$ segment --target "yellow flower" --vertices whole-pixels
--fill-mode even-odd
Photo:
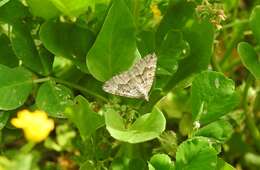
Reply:
[[[37,111],[31,112],[27,110],[23,110],[17,113],[17,118],[13,118],[11,121],[11,122],[15,127],[23,129],[25,136],[28,141],[36,142],[40,142],[44,140],[54,128],[54,122],[52,119],[48,119],[48,118],[47,114],[43,111],[35,110]]]
[[[154,3],[150,5],[150,8],[153,14],[153,17],[156,24],[160,22],[161,18],[162,18],[160,9],[159,9],[157,4]]]

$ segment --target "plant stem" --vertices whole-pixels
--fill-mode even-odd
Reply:
[[[249,22],[249,20],[247,19],[242,19],[244,20],[235,21],[231,23],[229,23],[225,25],[223,25],[222,29],[225,29],[233,27],[240,24],[244,24]]]
[[[245,26],[246,25],[242,22],[237,21],[237,22],[236,26],[237,25],[234,29],[232,35],[233,33],[232,37],[227,46],[227,48],[224,54],[224,56],[221,62],[220,63],[221,66],[225,66],[225,65],[232,53],[233,48],[236,46],[238,41],[243,33]]]
[[[33,80],[33,83],[37,84],[38,83],[42,83],[48,81],[52,80],[51,79],[50,77],[44,77],[46,78],[42,78]]]
[[[260,151],[260,134],[258,129],[256,125],[254,120],[254,116],[253,114],[248,107],[248,93],[249,89],[252,84],[254,79],[252,75],[250,73],[247,78],[246,83],[243,94],[242,99],[242,105],[245,113],[245,117],[246,125],[247,126],[249,130],[251,135],[252,135],[254,141],[257,149]]]
[[[30,152],[36,144],[35,142],[31,142],[29,141],[28,143],[23,146],[20,150],[22,153],[26,153],[25,154]]]
[[[88,89],[76,84],[72,83],[69,82],[64,80],[55,78],[50,78],[53,80],[57,82],[68,86],[73,88],[87,93],[95,97],[100,99],[101,100],[105,102],[108,102],[108,100],[104,97],[96,93],[89,90]]]
[[[213,70],[220,72],[222,72],[222,70],[219,65],[217,61],[216,56],[213,54],[211,58],[211,63]]]
[[[46,77],[44,78],[37,79],[32,81],[35,83],[42,83],[44,82],[53,80],[54,81],[61,84],[66,85],[77,90],[78,90],[88,93],[88,94],[97,98],[105,102],[108,102],[108,100],[104,97],[92,91],[88,90],[88,89],[76,84],[60,79],[52,77]]]

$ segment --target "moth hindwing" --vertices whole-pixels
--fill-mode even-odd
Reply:
[[[142,98],[148,101],[149,99],[149,92],[152,86],[155,74],[157,59],[156,55],[153,53],[154,54],[149,54],[135,63],[128,71],[123,72],[120,74],[114,76],[103,84],[103,90],[109,93],[116,95],[132,98]]]

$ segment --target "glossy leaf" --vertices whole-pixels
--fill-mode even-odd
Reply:
[[[226,142],[231,136],[233,132],[233,128],[231,124],[227,121],[223,120],[219,120],[211,123],[201,128],[192,135],[199,136],[201,136],[210,138],[222,143]]]
[[[11,39],[12,46],[16,55],[22,62],[22,64],[41,75],[47,75],[50,73],[52,64],[53,58],[52,56],[44,56],[40,55],[34,43],[34,41],[30,33],[30,30],[27,25],[19,22],[17,22],[13,25]]]
[[[172,74],[175,73],[178,67],[178,60],[183,59],[188,53],[189,47],[187,42],[183,40],[183,36],[181,32],[179,31],[174,30],[170,30],[165,37],[161,45],[158,50],[159,55],[158,58],[158,67],[159,67],[166,70],[170,73]]]
[[[209,21],[205,20],[199,20],[195,17],[195,3],[191,1],[171,1],[165,14],[157,30],[156,37],[156,45],[161,46],[167,34],[171,30],[181,30],[183,34],[183,40],[187,41],[190,48],[187,52],[188,56],[182,60],[180,60],[178,64],[178,68],[175,74],[169,79],[167,77],[167,84],[164,88],[164,91],[169,91],[180,83],[185,85],[185,84],[189,83],[191,76],[202,71],[206,69],[209,63],[212,52],[213,43],[214,35],[214,29],[212,25]],[[158,81],[162,81],[165,82],[164,78]]]
[[[87,65],[90,72],[95,78],[101,81],[107,80],[116,74],[128,69],[133,63],[135,58],[136,43],[134,22],[131,13],[126,5],[123,0],[117,0],[113,2],[113,3],[107,15],[102,28],[93,46],[89,52],[87,56]]]
[[[236,170],[236,168],[232,167],[232,166],[223,160],[219,158],[218,157],[216,170]]]
[[[217,154],[216,150],[212,147],[210,141],[206,138],[195,138],[187,140],[180,145],[179,146],[176,155],[176,169],[185,170],[183,169],[192,170],[207,170],[216,169],[217,163]]]
[[[47,20],[53,18],[58,17],[60,13],[58,9],[52,4],[50,0],[43,0],[45,1],[39,0],[26,0],[27,3],[30,9],[32,14],[35,16],[41,17]]]
[[[38,91],[36,99],[36,104],[38,108],[43,110],[47,112],[50,116],[54,117],[63,118],[64,116],[63,114],[65,109],[68,105],[72,103],[72,101],[71,101],[73,97],[72,91],[68,88],[62,85],[56,83],[52,81],[48,82],[47,82],[41,85]]]
[[[240,42],[238,46],[238,52],[242,61],[243,65],[253,74],[256,79],[260,79],[260,58],[257,54],[253,47],[249,44],[246,42]]]
[[[88,10],[88,8],[94,5],[95,3],[95,1],[91,0],[72,0],[74,1],[68,0],[48,0],[51,1],[56,7],[56,8],[60,10],[63,14],[71,16],[77,16],[83,13]]]
[[[202,71],[203,70],[207,69],[211,57],[213,44],[214,34],[214,29],[212,25],[207,21],[194,21],[191,26],[186,28],[183,34],[185,39],[188,43],[190,47],[189,55],[182,60],[179,61],[178,66],[177,72],[174,74],[168,84],[169,86],[164,88],[167,90],[171,89],[169,88],[171,87],[175,87],[177,84],[182,82],[189,78],[193,75]]]
[[[78,26],[74,24],[65,23],[49,21],[44,23],[41,27],[40,32],[40,38],[46,48],[57,56],[60,56],[65,57],[73,61],[82,71],[87,72],[86,63],[86,58],[85,58],[88,51],[91,47],[94,41],[94,34],[89,30]]]
[[[95,112],[90,108],[90,104],[88,102],[85,98],[81,96],[77,96],[74,100],[74,103],[70,106],[66,108],[64,113],[66,117],[74,123],[79,130],[81,136],[83,140],[87,139],[91,135],[99,128],[105,125],[104,117]]]
[[[142,56],[144,56],[148,54],[153,53],[155,50],[155,32],[153,31],[144,31],[140,32],[137,36],[137,41],[138,51],[140,52]]]
[[[11,115],[11,112],[5,111],[6,112],[2,112],[4,111],[0,112],[0,130],[2,130],[4,128],[8,121]]]
[[[251,14],[250,19],[250,25],[253,32],[254,36],[260,45],[260,29],[259,31],[260,25],[260,5],[259,5],[255,7],[254,8]]]
[[[27,70],[21,67],[14,68],[12,69],[7,67],[3,65],[0,65],[0,110],[12,110],[18,108],[18,107],[23,105],[30,93],[32,89],[33,84],[32,81],[32,74]]]
[[[165,37],[165,36],[169,31],[173,29],[178,30],[184,27],[188,20],[192,18],[194,12],[195,6],[194,2],[188,1],[171,1],[165,14],[157,30],[156,37],[156,45],[159,46],[160,46]]]
[[[1,34],[0,37],[0,52],[1,50],[0,57],[0,64],[7,65],[5,66],[12,67],[17,67],[19,62],[18,58],[15,55],[11,47],[10,42],[8,38],[5,34]]]
[[[115,110],[109,109],[105,114],[106,127],[112,137],[116,138],[118,140],[127,142],[132,143],[137,143],[144,142],[150,140],[151,140],[157,137],[164,131],[166,123],[164,116],[160,110],[156,108],[154,108],[152,112],[141,116],[131,125],[127,128],[125,128],[124,122],[122,117]]]
[[[4,5],[0,7],[0,21],[5,22],[10,24],[20,20],[29,16],[30,16],[30,14],[28,10],[20,1],[16,0],[10,0],[9,2],[4,4]]]
[[[209,71],[205,71],[200,74],[193,80],[192,85],[192,114],[193,120],[198,121],[202,124],[208,123],[213,121],[226,114],[236,107],[239,102],[239,98],[235,90],[235,86],[234,82],[230,79],[226,78],[223,74],[217,72]]]
[[[171,160],[171,159],[168,155],[164,154],[156,154],[152,156],[149,162],[150,162],[150,163],[153,167],[154,168],[156,169],[154,170],[174,170],[174,164]]]

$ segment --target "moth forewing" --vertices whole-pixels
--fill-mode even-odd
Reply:
[[[148,101],[149,99],[149,92],[152,86],[155,74],[157,59],[156,55],[154,53],[146,56],[135,63],[129,70],[122,73],[114,76],[103,84],[103,90],[109,93],[116,95],[132,98],[142,98]]]

